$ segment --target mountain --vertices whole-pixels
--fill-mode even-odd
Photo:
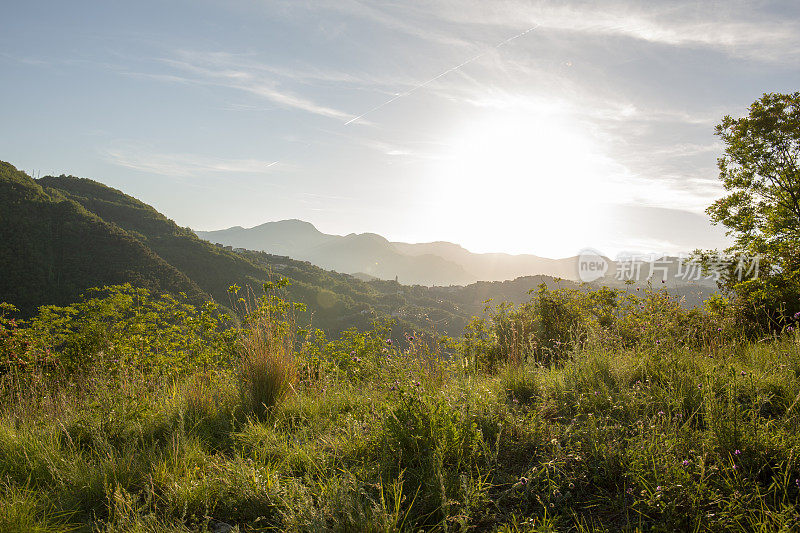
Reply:
[[[396,279],[405,284],[440,285],[465,284],[475,281],[475,277],[459,264],[435,254],[421,253],[411,255],[398,250],[396,244],[374,233],[354,234],[343,236],[326,234],[318,231],[312,224],[298,220],[285,220],[276,222],[270,222],[248,229],[237,227],[217,231],[197,232],[198,237],[214,243],[219,243],[236,248],[260,251],[308,261],[323,268],[346,273],[363,274],[382,279]]]
[[[523,276],[534,274],[545,275],[567,279],[577,279],[576,258],[550,259],[528,254],[516,255],[500,253],[473,253],[456,244],[443,241],[411,244],[407,243],[393,242],[394,247],[400,252],[410,256],[417,257],[428,254],[440,257],[462,266],[473,277],[471,281],[486,280],[510,280]]]
[[[328,269],[349,273],[362,272],[381,279],[396,279],[405,284],[438,285],[466,284],[473,281],[472,276],[460,265],[432,254],[423,254],[415,257],[399,253],[393,243],[378,235],[371,233],[351,234],[346,236],[332,239],[328,242],[306,250],[301,258]]]
[[[185,274],[160,257],[140,241],[119,227],[105,220],[53,189],[38,183],[9,163],[0,162],[0,239],[3,244],[0,248],[0,299],[14,304],[25,314],[30,314],[41,304],[68,304],[89,287],[128,282],[155,290],[186,293],[194,302],[204,300],[209,296]]]
[[[297,220],[275,221],[247,229],[239,227],[207,232],[196,232],[200,238],[238,248],[262,251],[308,261],[324,268],[360,276],[366,275],[381,279],[396,279],[403,284],[440,285],[465,285],[481,281],[504,281],[532,275],[542,275],[576,281],[580,280],[578,269],[579,257],[552,259],[527,254],[517,255],[498,253],[473,253],[457,244],[441,241],[422,243],[391,242],[382,236],[371,233],[351,234],[344,236],[322,233],[310,223]],[[678,257],[665,257],[654,260],[638,260],[634,266],[605,258],[609,271],[597,282],[616,287],[627,287],[622,278],[637,271],[641,282],[645,282],[652,270],[656,283],[667,273],[667,287],[680,291],[708,295],[717,288],[713,279],[691,280]]]
[[[200,238],[213,242],[217,242],[237,248],[264,251],[277,255],[296,256],[299,250],[309,249],[330,242],[332,238],[339,237],[321,233],[310,223],[295,219],[271,222],[247,229],[238,226],[217,232],[196,232]]]
[[[576,258],[554,260],[531,255],[489,254],[472,253],[457,244],[446,242],[416,243],[391,242],[381,236],[372,233],[341,235],[325,234],[309,223],[297,219],[266,223],[252,228],[235,227],[216,231],[196,231],[200,238],[236,248],[262,251],[309,261],[324,268],[352,274],[364,274],[383,279],[396,279],[404,284],[441,285],[463,285],[482,280],[510,280],[518,277],[538,274],[577,280]]]
[[[405,331],[430,332],[458,336],[471,317],[482,313],[486,299],[521,303],[530,299],[528,291],[543,283],[551,287],[578,287],[576,283],[540,275],[500,281],[443,286],[408,285],[380,278],[419,279],[432,285],[444,280],[464,280],[471,276],[459,262],[473,261],[477,264],[490,264],[492,257],[507,258],[501,254],[473,254],[449,242],[406,246],[373,234],[330,236],[317,231],[311,224],[295,220],[262,225],[258,233],[262,241],[286,252],[305,247],[309,261],[244,248],[253,232],[241,228],[224,231],[240,235],[235,248],[202,240],[189,229],[181,227],[144,202],[94,180],[69,176],[48,176],[35,180],[7,163],[0,162],[0,267],[0,300],[12,303],[28,317],[41,305],[71,303],[89,288],[126,282],[158,292],[183,293],[194,304],[212,299],[223,305],[231,303],[227,288],[235,283],[258,296],[263,282],[280,278],[289,279],[288,299],[306,304],[310,312],[299,317],[300,323],[337,335],[348,328],[368,328],[375,319],[392,318],[395,322],[394,335],[399,340]],[[689,287],[676,287],[675,296],[688,296],[687,304],[698,303],[706,294]],[[339,271],[352,264],[358,267],[353,275],[324,269],[309,262],[323,260]],[[635,290],[610,277],[607,282]],[[532,261],[535,256],[507,256]]]
[[[261,283],[269,277],[267,272],[233,252],[222,249],[198,238],[191,230],[179,226],[150,206],[117,190],[92,180],[61,175],[57,177],[49,176],[36,180],[41,185],[80,205],[88,211],[121,229],[194,282],[206,294],[223,304],[229,301],[228,287],[235,283],[241,285]]]
[[[127,283],[159,292],[184,293],[194,303],[213,299],[224,305],[230,302],[227,287],[236,283],[257,293],[264,282],[281,276],[290,280],[287,297],[307,305],[310,312],[299,320],[334,335],[350,327],[366,328],[378,317],[392,317],[396,322],[395,331],[398,338],[406,331],[435,331],[457,336],[470,317],[482,310],[486,292],[460,287],[403,286],[395,281],[381,280],[363,272],[357,277],[331,271],[289,257],[239,249],[235,251],[201,240],[189,228],[182,228],[150,206],[118,190],[89,179],[66,176],[48,176],[35,180],[7,163],[0,163],[0,237],[5,245],[0,249],[0,299],[20,307],[24,317],[32,315],[39,305],[72,303],[90,287]],[[392,244],[375,234],[342,236],[337,239],[342,246],[337,253],[325,251],[331,241],[305,222],[288,221],[268,226],[274,231],[269,242],[288,250],[298,241],[341,262],[350,254],[374,272],[386,273],[373,265],[394,261],[402,275],[421,275],[415,270],[421,265],[426,269],[444,268],[450,277],[463,275],[460,269],[433,255],[419,262],[406,256],[398,264]],[[518,281],[514,301],[522,301],[539,280]],[[382,250],[383,255],[370,255],[375,248]]]

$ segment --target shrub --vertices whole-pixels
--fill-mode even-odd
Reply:
[[[295,349],[297,329],[292,313],[293,307],[288,302],[277,296],[274,290],[287,285],[267,283],[265,287],[266,294],[255,308],[250,308],[245,318],[245,324],[239,339],[239,380],[243,405],[248,412],[259,418],[264,417],[268,411],[289,392],[297,381],[299,370]]]

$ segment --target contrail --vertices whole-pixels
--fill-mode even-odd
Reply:
[[[344,123],[345,126],[350,124],[360,119],[373,112],[386,106],[399,99],[407,96],[426,86],[444,76],[461,68],[482,57],[488,53],[505,45],[525,35],[538,28],[538,24],[522,32],[507,39],[471,58],[453,67],[446,70],[421,84],[416,86],[405,92],[397,95],[360,115]]]

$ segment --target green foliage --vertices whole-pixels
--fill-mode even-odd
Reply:
[[[105,221],[55,190],[44,188],[8,163],[0,162],[0,239],[4,243],[0,251],[0,300],[13,303],[27,317],[41,304],[65,305],[75,300],[82,292],[91,287],[129,282],[153,290],[186,293],[193,302],[200,303],[206,296],[191,280],[122,229]]]
[[[796,296],[800,290],[800,186],[800,93],[787,94],[767,93],[751,105],[747,116],[738,118],[725,116],[715,130],[725,145],[725,154],[719,159],[720,181],[729,194],[713,203],[707,210],[713,222],[724,224],[735,242],[728,252],[760,260],[758,273],[740,272],[733,260],[725,271],[721,284],[731,295],[731,311],[741,325],[756,334],[785,328],[800,309]],[[708,263],[707,254],[697,254]]]
[[[38,494],[34,491],[18,486],[5,483],[0,486],[0,531],[11,533],[65,533],[71,530],[68,525],[68,517],[63,514],[53,510],[53,504],[46,501],[42,494]]]
[[[484,336],[481,348],[475,335],[455,353],[436,339],[409,333],[404,344],[389,342],[395,325],[381,321],[365,333],[351,330],[336,340],[298,326],[292,316],[303,311],[284,298],[291,287],[285,279],[267,286],[264,297],[239,296],[241,289],[230,288],[244,319],[234,328],[217,312],[127,286],[109,287],[68,308],[45,308],[29,322],[0,318],[6,340],[3,353],[16,353],[24,338],[30,342],[26,353],[49,348],[57,364],[17,366],[0,377],[0,528],[11,531],[204,531],[235,525],[240,531],[557,530],[663,531],[792,530],[800,517],[800,434],[798,428],[800,385],[800,343],[794,330],[766,343],[740,342],[719,313],[728,303],[711,301],[705,313],[686,311],[660,290],[637,294],[539,289],[531,302],[518,308],[505,306],[470,331]],[[514,345],[511,327],[528,332],[537,345]],[[130,358],[131,364],[107,364],[112,354]],[[495,350],[494,366],[470,360],[490,361],[481,350]],[[266,363],[248,365],[249,352]]]
[[[117,190],[88,179],[62,175],[57,177],[50,176],[39,179],[38,183],[78,204],[98,217],[120,229],[190,279],[206,294],[223,304],[228,303],[227,289],[233,282],[255,286],[269,278],[269,273],[237,254],[219,248],[199,239],[191,230],[179,226],[150,206]],[[84,288],[101,285],[96,282]]]
[[[44,306],[35,317],[23,322],[25,328],[20,330],[18,322],[0,315],[0,334],[4,338],[0,358],[0,370],[31,366],[46,367],[58,366],[72,371],[102,368],[112,372],[132,367],[148,372],[184,373],[195,367],[216,364],[231,357],[237,332],[231,325],[228,316],[221,312],[216,304],[209,302],[197,307],[187,302],[185,296],[153,295],[148,290],[127,284],[89,291],[82,301],[66,307]]]
[[[486,305],[487,316],[473,319],[465,329],[461,350],[473,367],[491,370],[507,363],[517,364],[530,360],[545,365],[561,360],[588,345],[610,350],[636,348],[662,353],[685,347],[708,350],[725,338],[731,338],[734,334],[730,326],[725,326],[720,306],[727,305],[718,301],[717,313],[686,309],[665,290],[657,290],[647,287],[644,291],[630,292],[604,287],[596,290],[586,287],[580,289],[566,288],[552,290],[541,284],[530,301],[516,308],[507,303],[493,307]]]
[[[399,480],[407,496],[405,504],[398,501],[411,528],[431,527],[437,524],[447,527],[447,521],[458,515],[461,509],[469,504],[469,484],[474,483],[487,459],[483,453],[486,449],[476,422],[454,407],[442,396],[425,394],[419,380],[406,385],[398,382],[391,387],[396,400],[387,404],[387,411],[382,417],[384,421],[376,436],[376,449],[383,486]]]
[[[729,195],[717,201],[707,209],[713,221],[723,223],[736,238],[734,247],[738,252],[752,255],[763,254],[772,265],[785,270],[800,268],[798,246],[800,239],[800,169],[798,165],[800,157],[800,93],[786,94],[768,93],[751,105],[748,116],[736,119],[726,115],[715,131],[725,145],[725,155],[719,159],[720,178]]]

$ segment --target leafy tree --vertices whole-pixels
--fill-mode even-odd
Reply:
[[[734,248],[737,252],[764,255],[780,268],[797,267],[798,247],[800,240],[800,99],[800,91],[791,95],[771,93],[765,95],[751,105],[749,115],[738,119],[726,115],[716,129],[716,134],[725,142],[725,152],[718,162],[722,183],[729,194],[713,203],[707,211],[714,222],[724,224],[735,238]]]
[[[706,210],[713,222],[723,224],[735,241],[727,252],[761,258],[760,276],[743,279],[732,267],[723,280],[723,286],[735,294],[739,300],[758,314],[766,310],[766,317],[773,326],[782,324],[784,318],[798,311],[797,296],[800,292],[800,181],[800,91],[792,94],[768,93],[752,104],[748,115],[740,118],[725,116],[715,131],[725,144],[725,153],[718,161],[721,182],[728,194],[715,202]]]

